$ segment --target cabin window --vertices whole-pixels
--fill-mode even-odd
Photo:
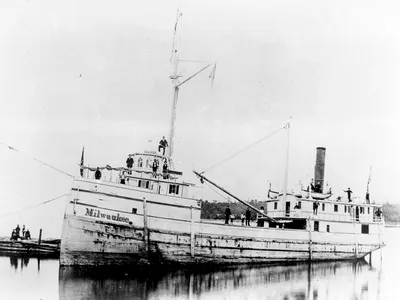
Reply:
[[[151,168],[152,167],[152,163],[150,158],[149,157],[146,161],[146,168]]]
[[[322,211],[325,211],[325,203],[322,203]]]
[[[149,189],[150,187],[150,182],[147,180],[138,180],[138,187]]]
[[[275,202],[274,205],[274,210],[277,210],[277,202]]]
[[[370,207],[368,207],[367,213],[370,214]]]
[[[301,209],[301,201],[299,201],[298,204],[298,209]]]
[[[369,234],[369,225],[366,224],[362,224],[361,227],[361,233],[364,234]]]
[[[347,210],[347,206],[344,206],[344,211],[346,214]]]
[[[136,208],[132,208],[132,214],[137,214],[137,209]]]
[[[326,232],[330,232],[330,225],[327,225],[326,228]]]
[[[143,160],[144,159],[140,158],[138,160],[138,167],[143,167]]]
[[[178,196],[179,192],[179,185],[170,184],[169,187],[169,194],[177,194]]]
[[[319,231],[319,221],[314,221],[314,231]]]
[[[334,205],[334,212],[338,212],[338,205]]]

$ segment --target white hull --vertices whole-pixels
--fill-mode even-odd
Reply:
[[[247,227],[218,224],[200,220],[200,209],[195,199],[176,198],[135,189],[130,187],[122,188],[119,184],[104,183],[87,180],[76,180],[65,213],[62,235],[60,265],[176,264],[221,263],[225,264],[240,263],[262,263],[304,261],[344,260],[360,258],[382,246],[379,224],[371,224],[370,234],[357,234],[359,224],[348,224],[355,229],[346,233],[313,232],[310,228],[301,230],[292,229]]]

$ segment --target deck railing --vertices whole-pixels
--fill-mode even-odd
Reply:
[[[304,211],[292,211],[288,212],[280,210],[275,211],[267,212],[267,215],[273,218],[285,217],[300,218],[307,218],[311,217],[311,219],[330,221],[355,222],[376,223],[383,223],[384,221],[383,217],[378,217],[371,214],[366,215],[362,214],[358,216],[347,214],[331,213],[319,212],[315,215],[311,210],[310,212]]]

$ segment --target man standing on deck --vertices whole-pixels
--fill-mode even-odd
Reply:
[[[310,188],[311,186],[311,191],[314,192],[315,190],[314,184],[313,183],[313,179],[311,179]]]
[[[15,230],[17,238],[20,237],[20,228],[18,224]]]
[[[316,187],[314,188],[316,193],[322,193],[322,188],[320,182],[316,182],[318,183],[314,186]]]
[[[318,208],[320,204],[319,202],[315,201],[313,204],[313,214],[316,215],[317,215]]]
[[[155,158],[152,165],[153,177],[156,178],[157,176],[158,162]]]
[[[163,172],[163,179],[168,179],[169,175],[168,174],[168,167],[167,162],[168,161],[164,160],[162,172]]]
[[[248,207],[245,214],[246,216],[246,226],[250,226],[250,223],[251,213]]]
[[[165,136],[163,136],[162,140],[160,140],[158,149],[159,153],[162,148],[163,150],[163,155],[165,155],[165,148],[168,147],[169,147],[168,144],[167,139],[166,141]]]
[[[129,169],[131,169],[132,169],[134,161],[132,157],[131,158],[131,154],[129,154],[129,156],[126,161],[127,167]],[[129,174],[131,174],[131,171],[129,170],[128,173]]]
[[[229,220],[231,215],[231,211],[229,207],[229,206],[228,204],[225,210],[225,224],[229,224]]]
[[[101,175],[102,175],[100,170],[98,166],[95,172],[95,178],[96,180],[100,180],[101,179]]]
[[[264,208],[265,207],[261,206],[260,211],[263,214],[258,214],[257,217],[257,227],[264,227],[264,214],[263,216],[264,212]]]
[[[351,198],[351,194],[353,193],[350,188],[350,187],[346,190],[344,190],[345,194],[346,192],[348,196],[348,201],[351,202],[352,202]]]

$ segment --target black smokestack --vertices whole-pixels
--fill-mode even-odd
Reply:
[[[315,186],[319,185],[321,188],[321,192],[323,192],[324,180],[325,159],[325,156],[326,148],[322,147],[317,147],[316,158],[315,170],[314,183]]]

